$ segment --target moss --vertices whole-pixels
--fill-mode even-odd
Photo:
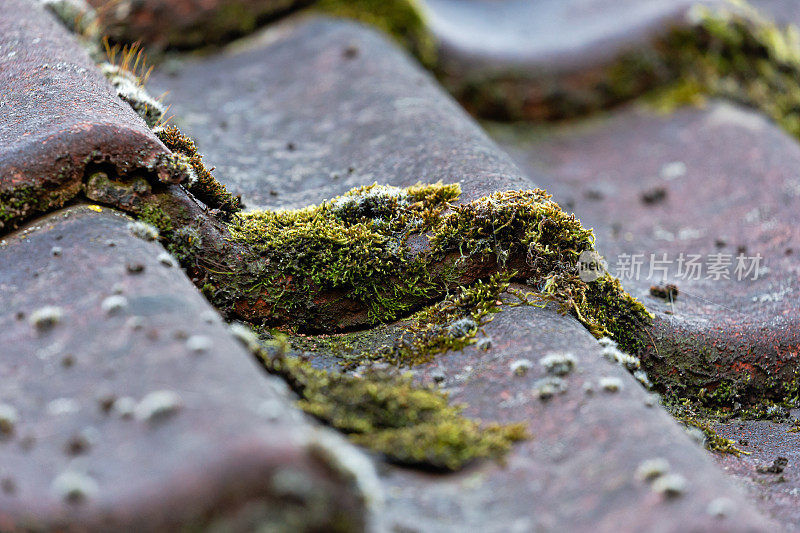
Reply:
[[[433,36],[427,28],[422,8],[416,0],[319,0],[313,4],[313,9],[332,15],[355,19],[381,29],[414,53],[424,66],[431,67],[436,63],[436,44]]]
[[[453,204],[459,193],[458,185],[439,184],[400,189],[375,185],[363,187],[319,205],[292,211],[258,211],[236,214],[229,225],[232,242],[248,250],[247,275],[232,275],[221,279],[218,304],[231,307],[247,317],[308,328],[329,326],[324,317],[342,317],[341,309],[364,311],[367,324],[386,323],[458,288],[461,280],[487,279],[496,272],[504,272],[509,278],[526,279],[536,290],[535,299],[558,302],[564,312],[571,312],[597,336],[614,336],[628,351],[636,351],[643,328],[652,318],[642,305],[623,291],[619,283],[607,273],[589,284],[578,277],[577,262],[581,251],[593,250],[594,236],[572,215],[568,215],[542,190],[500,192],[462,205]]]
[[[241,198],[228,192],[224,185],[219,183],[205,166],[193,140],[182,134],[176,126],[157,127],[154,131],[158,138],[174,153],[183,158],[190,169],[190,178],[187,188],[194,196],[213,209],[218,209],[228,214],[238,211],[241,207]]]
[[[414,384],[410,376],[395,374],[372,368],[357,376],[321,370],[298,358],[286,356],[286,344],[279,340],[271,342],[272,354],[260,350],[261,359],[268,370],[284,378],[300,397],[299,406],[308,413],[349,435],[353,441],[383,454],[391,461],[402,464],[431,467],[439,469],[456,470],[477,459],[502,457],[514,442],[527,438],[525,424],[498,425],[494,424],[483,425],[462,415],[462,406],[450,405],[445,394],[431,387],[425,387]]]
[[[18,227],[19,223],[35,214],[39,214],[59,208],[78,194],[82,186],[80,182],[74,182],[54,190],[49,190],[45,187],[25,185],[17,186],[10,190],[0,192],[0,234]]]
[[[140,211],[138,219],[152,226],[158,230],[160,234],[169,234],[173,230],[171,218],[163,210],[156,206],[151,204],[146,204]]]
[[[794,25],[782,29],[765,18],[743,1],[730,9],[696,7],[694,11],[696,28],[674,32],[663,44],[664,49],[670,51],[665,56],[669,66],[679,80],[673,91],[679,103],[689,95],[696,101],[699,95],[725,97],[760,110],[769,116],[795,137],[800,136],[800,86],[796,83],[800,72],[800,33]]]
[[[690,400],[683,400],[668,405],[668,408],[673,416],[680,422],[689,427],[699,429],[703,434],[705,438],[705,447],[712,451],[739,456],[743,454],[749,456],[749,452],[744,451],[736,447],[735,442],[729,439],[719,436],[709,423],[709,419],[713,419],[713,417],[708,417],[698,412]]]

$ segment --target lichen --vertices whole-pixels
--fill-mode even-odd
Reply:
[[[268,342],[269,350],[260,348],[257,352],[268,371],[283,377],[300,398],[298,405],[306,412],[345,433],[355,442],[385,455],[390,461],[402,464],[456,471],[475,460],[485,458],[500,458],[509,451],[513,443],[528,437],[524,424],[485,424],[462,415],[463,406],[451,405],[445,393],[433,388],[415,384],[411,377],[371,367],[358,376],[318,369],[299,358],[287,355],[285,340]]]

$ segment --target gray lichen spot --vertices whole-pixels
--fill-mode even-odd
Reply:
[[[640,369],[641,364],[638,358],[625,353],[619,350],[616,346],[609,345],[604,347],[601,353],[607,360],[621,365],[632,371]]]
[[[109,316],[119,314],[126,310],[128,307],[128,301],[126,297],[119,295],[113,295],[104,299],[101,305],[103,312]]]
[[[36,329],[40,331],[45,331],[50,329],[59,323],[62,319],[64,314],[61,307],[53,306],[45,306],[32,312],[29,318],[29,323]]]
[[[208,351],[212,348],[213,342],[211,338],[207,336],[203,335],[191,335],[186,341],[186,346],[189,351],[193,353],[203,353]]]
[[[615,393],[619,391],[623,388],[623,384],[621,379],[616,377],[601,377],[599,380],[599,386],[603,391],[611,393]]]
[[[18,411],[12,406],[5,403],[0,403],[0,435],[10,435],[13,433],[18,421]]]
[[[128,223],[127,228],[134,236],[147,241],[153,241],[159,238],[159,233],[157,229],[151,225],[140,221],[136,221]]]
[[[177,268],[178,264],[174,257],[170,254],[165,251],[159,254],[157,258],[160,263],[165,266],[169,268]]]
[[[66,471],[58,476],[52,483],[52,490],[57,497],[69,503],[77,503],[91,498],[98,493],[98,486],[95,480],[85,474],[73,471]]]
[[[531,360],[526,359],[518,359],[511,362],[509,366],[512,373],[517,376],[524,376],[529,371],[532,366]]]
[[[670,465],[667,459],[661,457],[643,460],[636,469],[635,477],[639,480],[649,482],[654,480],[668,473],[670,469]]]
[[[448,326],[447,329],[448,334],[454,337],[464,337],[472,334],[477,329],[478,325],[472,318],[466,317],[455,321]]]
[[[731,499],[724,497],[719,497],[710,502],[707,507],[707,514],[713,517],[723,519],[732,515],[736,509],[736,504]]]
[[[126,419],[132,418],[137,406],[136,399],[127,396],[118,398],[114,402],[112,408],[115,413],[121,418]]]
[[[653,491],[668,497],[675,497],[680,496],[686,492],[688,487],[688,483],[684,476],[677,474],[669,474],[657,478],[652,485]]]
[[[47,413],[52,416],[59,416],[77,413],[81,408],[80,404],[75,398],[61,397],[48,402],[46,409]]]
[[[644,387],[648,389],[652,387],[652,383],[644,370],[638,370],[633,373],[634,378],[641,383]]]
[[[258,337],[249,327],[239,323],[232,323],[229,328],[229,332],[249,350],[252,352],[257,352],[260,348]]]
[[[534,383],[533,392],[540,400],[545,401],[556,395],[565,393],[567,389],[566,383],[562,378],[556,377],[548,377],[539,380]]]
[[[142,421],[157,421],[168,417],[176,413],[182,407],[182,403],[178,394],[172,391],[166,390],[161,390],[149,393],[137,404],[134,413],[136,419]]]
[[[573,371],[577,364],[577,358],[571,353],[551,352],[542,357],[539,362],[542,367],[550,374],[558,376],[565,376]]]
[[[476,344],[477,348],[483,351],[487,351],[492,348],[493,341],[491,336],[486,336],[488,337],[483,337],[478,340]]]

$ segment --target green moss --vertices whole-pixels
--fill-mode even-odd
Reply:
[[[241,207],[241,198],[230,194],[225,187],[216,180],[205,166],[193,140],[182,134],[178,128],[173,125],[154,129],[155,134],[165,145],[169,149],[180,157],[191,171],[189,173],[191,177],[186,187],[193,195],[213,209],[218,209],[228,214],[238,211]]]
[[[626,350],[636,351],[643,328],[652,318],[642,305],[623,291],[618,281],[607,274],[588,284],[578,277],[577,262],[581,251],[593,250],[594,236],[572,215],[565,214],[542,190],[500,192],[465,204],[452,204],[460,192],[456,185],[433,184],[401,189],[374,185],[357,189],[317,206],[288,211],[260,211],[236,214],[228,226],[234,243],[249,251],[247,276],[228,276],[221,280],[222,292],[239,300],[226,303],[243,314],[277,324],[294,324],[300,327],[325,326],[326,306],[332,316],[342,316],[341,309],[366,309],[366,323],[375,324],[391,321],[459,287],[461,279],[487,279],[497,271],[532,284],[540,301],[557,301],[564,312],[571,312],[597,336],[614,336]]]
[[[149,224],[157,229],[161,235],[166,235],[172,232],[173,228],[171,218],[160,208],[152,204],[148,204],[143,206],[138,215],[138,219]]]
[[[392,36],[401,44],[413,52],[424,65],[431,67],[436,63],[436,44],[434,38],[427,28],[422,9],[416,0],[320,0],[315,2],[312,9],[318,10],[328,14],[355,19],[378,28]]]
[[[705,445],[707,449],[720,453],[732,454],[738,457],[743,454],[749,455],[749,452],[744,451],[736,447],[735,442],[729,439],[719,436],[716,431],[712,428],[709,422],[713,417],[705,416],[698,411],[690,400],[682,400],[667,405],[672,415],[680,422],[688,427],[692,427],[700,430],[703,434],[705,438]]]
[[[17,186],[9,190],[0,192],[0,234],[4,233],[17,227],[19,223],[35,214],[39,214],[59,208],[79,193],[83,184],[76,182],[54,190],[48,190],[43,186]]]
[[[286,345],[279,340],[271,343],[272,353],[260,352],[261,359],[268,370],[284,378],[300,397],[299,406],[308,413],[347,434],[357,443],[382,453],[392,462],[450,470],[456,470],[477,459],[502,457],[514,442],[527,438],[524,424],[484,425],[461,415],[462,407],[450,405],[445,394],[435,389],[414,384],[411,377],[368,368],[360,377],[317,369],[297,358],[286,356]]]
[[[690,30],[676,31],[663,44],[665,60],[679,81],[672,93],[679,103],[689,94],[696,101],[699,94],[727,98],[760,110],[769,116],[795,137],[800,136],[800,86],[797,82],[800,71],[800,33],[794,25],[781,29],[744,2],[736,2],[736,6],[730,9],[696,7],[694,13],[696,27]]]

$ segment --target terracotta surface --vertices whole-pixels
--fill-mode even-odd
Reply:
[[[114,90],[77,42],[36,0],[4,0],[0,7],[0,84],[3,88],[0,99],[0,196],[7,207],[0,218],[0,235],[33,215],[59,207],[81,193],[86,174],[93,169],[113,170],[121,178],[141,177],[151,182],[179,182],[185,177],[164,162],[169,152],[151,132],[130,106],[118,98]]]
[[[368,519],[362,486],[355,482],[354,465],[360,465],[362,480],[374,479],[371,467],[352,447],[330,431],[308,421],[294,407],[283,382],[264,373],[179,268],[167,266],[161,246],[134,237],[126,226],[130,220],[109,210],[83,206],[59,211],[4,239],[0,245],[0,405],[0,417],[7,422],[9,408],[15,415],[0,436],[0,530],[145,531],[219,527],[244,532],[259,524],[283,530],[360,530]],[[46,317],[56,314],[59,320],[48,325]],[[370,500],[380,500],[380,494],[371,490]]]

